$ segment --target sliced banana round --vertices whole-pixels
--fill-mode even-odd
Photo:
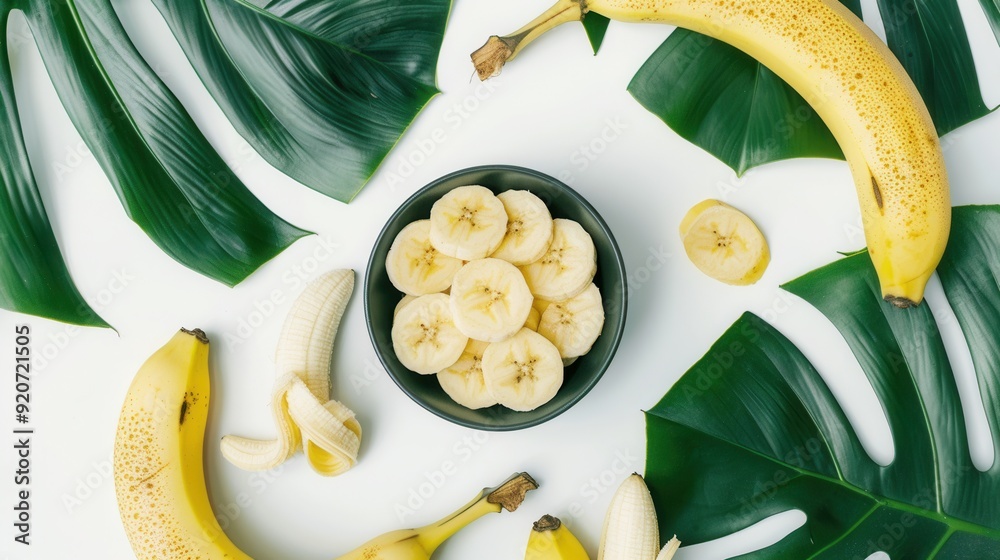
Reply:
[[[419,220],[405,226],[396,237],[387,254],[386,261],[386,272],[392,284],[403,293],[418,296],[441,292],[450,286],[453,276],[464,265],[461,260],[443,254],[434,248],[430,241],[431,220]]]
[[[518,190],[509,190],[496,195],[503,205],[508,217],[505,235],[499,247],[491,256],[511,263],[517,266],[526,265],[536,261],[544,255],[553,238],[553,220],[547,206],[539,197],[528,191]]]
[[[600,292],[596,285],[591,284],[582,293],[568,300],[550,304],[542,315],[537,332],[552,342],[558,349],[562,358],[566,359],[579,357],[589,352],[594,343],[600,335],[604,325],[605,315]]]
[[[551,342],[541,335],[528,329],[522,329],[514,336],[506,340],[489,345],[483,354],[482,368],[487,389],[500,404],[515,411],[531,411],[550,401],[557,393],[563,382],[563,364],[558,350]]]
[[[553,239],[547,251],[539,260],[520,268],[533,295],[542,299],[554,302],[566,300],[579,294],[591,283],[596,273],[596,250],[592,239],[579,223],[566,219],[554,219]]]
[[[496,405],[497,401],[492,396],[486,387],[482,369],[482,357],[489,343],[482,341],[470,339],[468,344],[458,361],[453,365],[438,372],[437,378],[442,388],[456,403],[473,410]]]
[[[419,297],[402,308],[394,321],[391,332],[391,336],[395,353],[400,362],[408,369],[417,373],[427,375],[436,373],[455,363],[459,359],[468,343],[468,337],[464,335],[455,327],[450,309],[449,296],[442,294],[434,294]]]
[[[393,317],[395,318],[404,307],[409,303],[417,299],[417,296],[406,294],[399,301],[394,309]]]
[[[499,259],[488,258],[469,262],[456,273],[450,295],[451,309],[456,328],[469,338],[491,342],[503,340],[518,332],[523,327],[532,307],[533,298],[520,271],[510,263]]]
[[[446,255],[468,261],[487,257],[499,247],[507,230],[507,214],[501,201],[487,188],[480,186],[462,186],[450,191],[432,205],[430,217],[430,241],[437,250]]]
[[[717,200],[706,200],[690,209],[680,224],[680,232],[685,250],[692,263],[705,274],[717,280],[732,285],[751,285],[759,280],[769,264],[770,256],[768,245],[764,236],[752,220],[739,210]]]

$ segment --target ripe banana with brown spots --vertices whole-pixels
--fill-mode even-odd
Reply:
[[[950,230],[951,210],[948,179],[937,132],[922,98],[901,64],[879,38],[855,15],[837,0],[560,0],[550,10],[520,30],[506,37],[494,36],[472,56],[481,80],[499,73],[502,66],[535,38],[561,23],[581,20],[588,11],[625,22],[657,22],[680,26],[722,40],[751,55],[781,77],[807,99],[838,140],[850,166],[857,189],[869,253],[879,277],[883,298],[897,306],[908,307],[922,302],[926,283],[936,268],[945,249]]]
[[[203,443],[210,398],[208,358],[209,346],[205,332],[181,330],[163,347],[151,356],[139,370],[128,391],[120,416],[114,448],[114,482],[119,509],[126,533],[138,560],[163,560],[181,558],[251,560],[227,537],[214,516],[206,489],[203,465]]]

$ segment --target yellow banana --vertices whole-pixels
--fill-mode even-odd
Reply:
[[[514,512],[521,503],[527,491],[538,488],[536,482],[526,473],[517,473],[495,489],[484,489],[475,499],[459,510],[437,522],[421,528],[394,531],[375,538],[353,551],[338,558],[338,560],[428,560],[441,544],[459,530],[479,518],[489,513],[497,513],[504,509]]]
[[[212,511],[204,479],[203,444],[210,394],[210,384],[208,364],[209,343],[204,331],[183,329],[144,363],[129,388],[119,419],[114,450],[114,476],[117,501],[128,539],[138,560],[173,560],[181,558],[204,560],[251,560],[224,533]],[[453,534],[479,517],[505,509],[515,511],[528,491],[538,487],[527,473],[518,473],[496,488],[485,490],[467,506],[438,522],[420,529],[392,532],[375,539],[353,552],[343,556],[340,560],[427,560],[437,547]]]
[[[208,361],[209,346],[205,332],[182,330],[144,363],[131,384],[119,419],[114,450],[114,476],[117,499],[126,533],[138,560],[163,560],[180,558],[250,560],[227,537],[214,516],[206,489],[203,466],[203,442],[210,397]]]
[[[926,283],[941,259],[950,231],[951,208],[948,181],[937,132],[917,89],[893,54],[858,17],[836,0],[559,0],[555,6],[520,30],[506,37],[493,37],[472,56],[481,79],[497,74],[504,64],[545,31],[565,22],[580,20],[590,11],[618,20],[632,22],[659,22],[683,27],[720,39],[750,54],[781,77],[807,99],[836,137],[850,166],[857,189],[869,252],[879,277],[883,298],[902,308],[921,303]]]
[[[534,524],[528,540],[525,556],[525,560],[590,560],[589,556],[581,543],[558,518],[546,514]]]

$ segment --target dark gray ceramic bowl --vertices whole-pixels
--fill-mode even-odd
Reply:
[[[532,170],[509,166],[484,166],[454,172],[427,185],[402,204],[389,220],[376,241],[367,269],[364,302],[369,333],[377,354],[394,382],[415,401],[430,412],[462,426],[491,431],[510,431],[535,426],[564,412],[585,396],[597,383],[612,361],[624,329],[627,305],[627,291],[624,264],[620,251],[607,225],[594,208],[575,191],[554,178]],[[392,242],[403,227],[416,220],[428,218],[432,204],[452,189],[463,185],[482,185],[497,193],[513,189],[530,191],[544,200],[555,218],[566,218],[578,221],[592,237],[597,250],[598,272],[594,281],[601,291],[606,317],[602,333],[589,353],[567,368],[564,384],[553,400],[533,411],[516,412],[497,405],[486,409],[470,410],[454,402],[441,388],[435,376],[412,373],[400,363],[393,350],[391,335],[394,308],[403,295],[390,282],[385,269],[385,259]]]

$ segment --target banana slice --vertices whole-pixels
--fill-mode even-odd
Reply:
[[[517,268],[508,262],[498,259],[488,258],[469,262],[456,273],[450,295],[451,310],[456,328],[469,338],[491,342],[503,340],[515,334],[523,327],[532,307],[533,298],[523,277]]]
[[[432,206],[430,217],[430,241],[437,250],[446,255],[467,261],[485,258],[494,252],[502,243],[507,227],[507,214],[501,201],[487,188],[480,186],[466,186],[456,188],[447,193]]]
[[[591,283],[596,273],[596,250],[592,239],[579,223],[566,219],[554,219],[553,239],[546,253],[537,261],[520,268],[533,295],[553,302],[566,300],[579,294]]]
[[[692,207],[681,222],[680,229],[683,244],[688,257],[697,268],[710,277],[731,285],[751,285],[759,280],[769,264],[770,256],[766,240],[756,225],[742,212],[717,200],[707,200]]]
[[[553,236],[553,220],[547,206],[540,198],[528,191],[508,190],[496,196],[502,202],[508,217],[506,233],[500,246],[491,256],[511,263],[516,266],[527,265],[540,259],[546,252]]]
[[[449,296],[442,294],[434,294],[419,297],[402,308],[394,321],[391,332],[393,347],[397,357],[404,366],[414,372],[427,375],[436,373],[452,365],[459,359],[468,343],[468,338],[455,327],[450,309]]]
[[[551,342],[541,335],[528,329],[522,329],[514,336],[504,341],[490,344],[483,354],[482,367],[487,389],[499,403],[515,411],[531,411],[550,401],[557,393],[563,382],[563,364],[558,350]]]
[[[524,327],[537,332],[541,317],[541,312],[537,308],[533,306],[530,310],[527,318],[525,322]]]
[[[605,321],[605,315],[599,289],[592,283],[582,293],[568,300],[549,305],[542,316],[537,332],[550,340],[557,348],[564,359],[575,358],[586,354],[600,335]]]
[[[442,292],[450,286],[453,276],[463,265],[462,261],[443,254],[436,250],[430,241],[431,220],[419,220],[407,225],[395,238],[386,256],[386,272],[391,282],[397,289],[406,294],[418,296]]]
[[[482,368],[482,357],[489,343],[482,341],[470,339],[462,355],[456,363],[438,373],[437,378],[442,388],[456,403],[473,410],[492,406],[498,404],[486,388]]]
[[[409,303],[418,298],[412,295],[406,294],[399,301],[394,309],[393,315],[394,319],[404,307]]]

